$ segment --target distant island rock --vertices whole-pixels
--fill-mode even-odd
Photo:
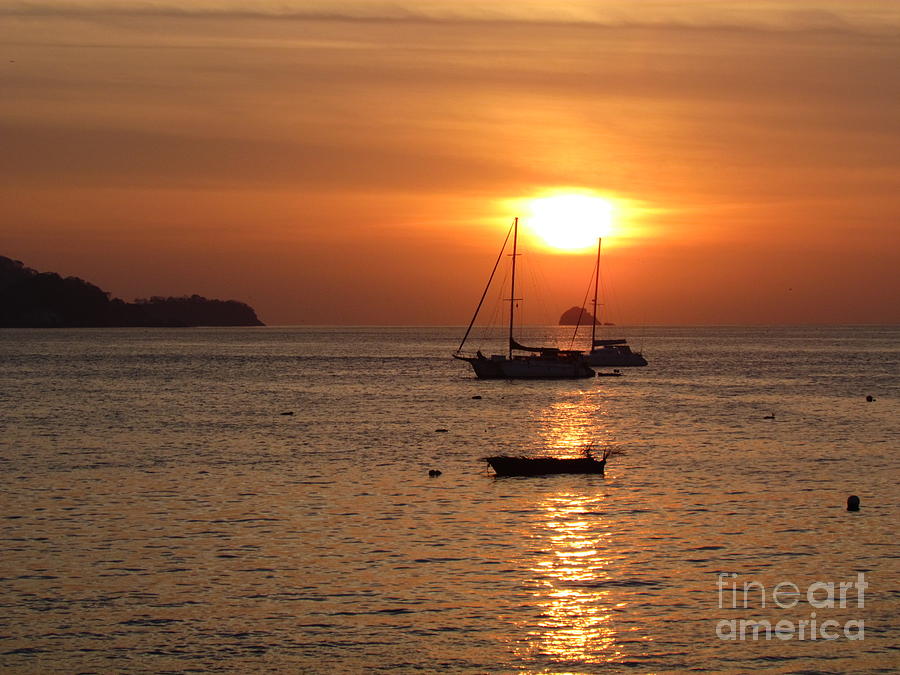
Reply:
[[[597,325],[616,325],[611,323],[602,323],[596,320],[589,311],[584,308],[573,306],[562,314],[559,320],[559,326],[567,325],[571,326],[580,325],[590,325],[594,323]]]
[[[62,277],[56,273],[38,272],[18,261],[0,255],[0,327],[183,327],[206,326],[264,326],[253,309],[247,304],[233,300],[212,300],[196,295],[181,297],[153,297],[128,303],[77,277]]]

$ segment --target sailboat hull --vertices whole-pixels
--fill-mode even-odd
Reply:
[[[612,347],[605,347],[591,351],[585,358],[590,366],[609,367],[639,367],[648,365],[647,361],[640,353],[634,352],[627,346],[616,346]]]
[[[481,358],[473,357],[457,357],[456,358],[467,361],[472,367],[478,379],[577,379],[594,377],[595,373],[583,359],[564,360],[536,357],[515,357],[511,359],[504,357]]]

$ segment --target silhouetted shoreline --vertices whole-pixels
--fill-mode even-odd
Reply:
[[[95,285],[76,277],[63,277],[53,272],[39,272],[26,266],[20,261],[0,256],[0,327],[49,328],[62,327],[177,327],[212,326],[263,326],[252,307],[239,301],[208,299],[198,295],[179,297],[165,297],[155,296],[130,303],[115,298]]]

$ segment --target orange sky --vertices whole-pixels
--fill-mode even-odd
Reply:
[[[604,241],[604,268],[616,301],[609,318],[619,323],[900,323],[900,1],[836,1],[506,0],[152,1],[85,0],[69,2],[0,0],[0,252],[35,268],[83,277],[122,298],[193,293],[248,301],[269,324],[466,324],[513,215],[509,203],[560,186],[593,190],[629,204],[616,236]],[[531,323],[551,322],[585,295],[593,254],[550,254],[524,236],[523,248],[542,272],[544,309],[529,306]]]

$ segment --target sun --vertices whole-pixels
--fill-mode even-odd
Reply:
[[[611,200],[586,192],[563,192],[533,199],[527,202],[526,210],[527,214],[523,219],[528,228],[549,247],[570,251],[575,251],[597,246],[598,237],[607,236],[612,229],[616,208]]]

